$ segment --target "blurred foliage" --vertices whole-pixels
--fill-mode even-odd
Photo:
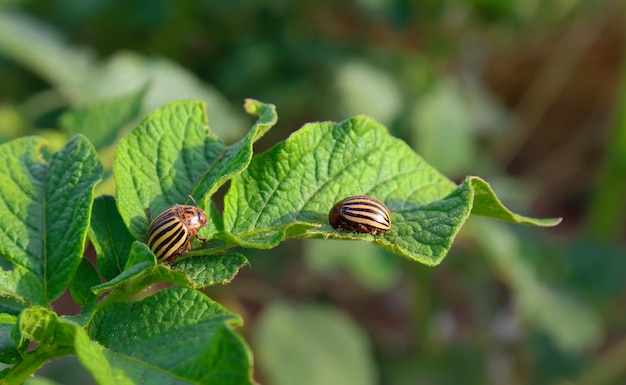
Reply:
[[[327,246],[312,242],[289,242],[269,252],[251,255],[252,268],[244,270],[232,284],[210,293],[246,319],[249,340],[278,357],[306,353],[303,361],[322,354],[330,342],[322,338],[285,339],[280,346],[265,346],[264,333],[280,333],[285,322],[315,322],[317,334],[326,317],[345,338],[369,336],[369,343],[359,343],[360,364],[375,359],[375,382],[383,384],[620,384],[626,381],[626,317],[621,307],[625,297],[625,192],[626,9],[620,0],[444,0],[414,1],[393,0],[313,1],[213,1],[209,2],[65,0],[39,1],[0,1],[0,141],[31,134],[46,135],[61,146],[67,139],[61,117],[66,112],[75,116],[82,106],[146,90],[140,116],[174,98],[196,98],[208,101],[211,128],[229,143],[243,136],[244,119],[239,106],[247,96],[278,105],[279,126],[260,142],[265,148],[310,120],[339,120],[361,113],[374,117],[414,147],[431,164],[458,181],[468,174],[479,174],[489,180],[510,208],[538,216],[564,216],[564,223],[555,230],[514,228],[502,223],[475,222],[462,233],[444,264],[432,270],[357,247]],[[270,358],[257,361],[256,376],[264,383],[277,383],[292,373],[278,373]],[[60,383],[72,383],[72,379],[54,374],[54,364],[41,370]],[[112,147],[99,149],[106,168],[111,163]],[[99,187],[99,192],[114,192],[110,178]],[[324,360],[298,369],[311,371]]]

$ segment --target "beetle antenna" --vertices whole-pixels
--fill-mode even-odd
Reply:
[[[194,199],[192,195],[188,195],[189,198],[193,201],[197,208],[198,207],[199,209],[199,206],[195,199]]]

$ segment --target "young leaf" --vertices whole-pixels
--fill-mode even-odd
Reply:
[[[77,304],[81,306],[93,305],[96,299],[96,295],[91,290],[92,287],[101,283],[100,278],[95,268],[89,260],[83,258],[78,268],[70,286],[70,292],[72,297]]]
[[[486,184],[477,178],[469,178],[458,187],[426,163],[403,142],[390,136],[385,128],[368,117],[360,116],[338,123],[325,122],[307,125],[267,152],[254,157],[249,167],[240,175],[234,178],[230,189],[226,195],[223,215],[225,232],[217,236],[224,241],[247,247],[271,248],[287,237],[357,239],[373,242],[395,253],[428,265],[436,265],[445,257],[455,236],[471,211],[517,222],[541,225],[554,225],[558,220],[535,220],[513,214],[500,204]],[[392,225],[391,233],[374,237],[367,234],[340,233],[332,229],[328,222],[328,212],[337,201],[351,195],[369,195],[383,201],[391,211]],[[478,191],[478,200],[473,201]]]
[[[138,117],[141,112],[143,100],[147,90],[147,86],[133,92],[125,94],[114,99],[99,102],[91,105],[66,112],[61,116],[59,122],[62,129],[70,136],[81,133],[86,136],[97,149],[101,149],[111,144],[115,139],[119,131],[127,124]]]
[[[199,199],[211,194],[234,175],[242,171],[248,164],[252,155],[252,144],[262,136],[276,121],[275,107],[248,100],[246,106],[250,113],[258,114],[259,121],[247,136],[238,143],[228,148],[214,135],[209,131],[204,102],[196,101],[183,101],[168,104],[150,114],[130,133],[121,140],[116,151],[114,166],[117,202],[121,217],[135,239],[143,240],[148,226],[147,209],[155,216],[175,204],[183,204],[189,201],[187,196],[190,194]],[[212,230],[205,228],[200,231],[203,237]]]
[[[186,286],[190,285],[189,280],[185,274],[177,272],[162,264],[157,264],[156,259],[154,255],[145,244],[135,241],[132,246],[127,264],[120,275],[102,284],[92,287],[92,291],[98,296],[107,291],[111,291],[115,290],[120,298],[127,298],[142,290],[151,284],[157,282],[169,282],[177,285]],[[105,299],[110,301],[113,297]]]
[[[252,158],[253,152],[253,143],[262,137],[272,126],[276,124],[277,118],[276,110],[274,105],[262,103],[252,99],[246,99],[244,108],[248,114],[259,117],[257,121],[248,134],[238,142],[226,149],[221,160],[211,169],[200,187],[204,191],[208,191],[209,196],[234,176],[240,174],[249,164]]]
[[[78,326],[72,323],[65,321],[61,321],[56,313],[44,308],[39,307],[26,309],[19,317],[19,323],[21,335],[25,338],[38,344],[50,347],[73,347],[73,343],[75,330]]]
[[[31,376],[33,372],[46,362],[54,358],[74,353],[74,342],[76,332],[81,328],[72,322],[59,318],[57,314],[45,308],[39,307],[34,307],[23,310],[18,319],[19,332],[23,338],[37,343],[38,347],[23,355],[21,360],[5,371],[0,384],[22,384]]]
[[[102,167],[94,148],[84,137],[77,135],[59,151],[51,156],[47,153],[45,142],[38,138],[21,138],[0,146],[0,244],[0,255],[13,264],[13,270],[4,270],[3,291],[8,290],[16,297],[31,303],[47,306],[64,292],[73,277],[82,257],[90,217],[94,185],[102,178]]]
[[[186,274],[197,289],[198,288],[208,286],[220,283],[222,284],[229,283],[243,266],[249,264],[247,258],[240,254],[233,253],[229,254],[191,256],[174,264],[172,268],[173,270],[182,272]]]
[[[11,293],[5,292],[5,296],[0,296],[0,313],[4,313],[16,316],[25,308],[27,307],[27,304],[18,300],[18,299],[11,297]]]
[[[141,301],[133,303],[117,303],[96,314],[89,328],[89,337],[103,346],[110,365],[124,371],[126,376],[136,381],[144,381],[152,383],[164,383],[173,378],[197,384],[252,384],[250,351],[245,344],[230,328],[241,323],[241,319],[197,291],[181,287],[171,287]],[[147,370],[151,381],[145,380],[142,376]]]
[[[480,215],[494,218],[515,223],[539,226],[555,226],[561,222],[561,218],[554,218],[540,219],[532,218],[513,213],[504,206],[499,200],[487,182],[477,177],[469,177],[463,182],[471,185],[472,194],[474,201],[472,207],[472,214]]]
[[[97,261],[100,272],[105,279],[110,280],[119,275],[122,271],[127,262],[131,247],[134,240],[132,236],[128,231],[121,218],[117,209],[115,198],[107,195],[96,197],[92,210],[92,217],[89,232],[89,237],[93,245],[97,255]]]
[[[26,349],[27,345],[26,343],[21,349],[18,342],[13,336],[17,321],[17,317],[7,314],[0,314],[0,363],[12,364],[18,361],[21,357],[22,352]]]

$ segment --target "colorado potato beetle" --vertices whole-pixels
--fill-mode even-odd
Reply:
[[[368,196],[352,196],[337,202],[329,212],[329,221],[331,226],[335,229],[341,231],[351,231],[354,233],[368,233],[374,235],[378,233],[388,233],[391,227],[391,218],[389,210],[383,203],[376,199]]]
[[[207,240],[200,237],[197,230],[207,225],[207,215],[197,205],[194,199],[190,197],[197,206],[185,205],[175,205],[159,214],[151,223],[147,231],[147,244],[156,256],[158,261],[172,263],[182,254],[191,250],[190,240],[192,236],[197,238],[204,242]]]

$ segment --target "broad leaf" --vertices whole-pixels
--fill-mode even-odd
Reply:
[[[114,354],[106,349],[95,341],[90,340],[86,332],[81,329],[76,333],[75,340],[75,347],[77,356],[83,365],[92,375],[99,385],[131,385],[135,384],[124,371]],[[143,374],[146,378],[150,376],[145,374],[150,370],[146,368]],[[151,370],[161,372],[157,368]],[[177,382],[168,382],[172,384]],[[110,361],[118,361],[116,363]]]
[[[246,247],[271,248],[287,237],[357,239],[373,242],[395,253],[429,265],[436,265],[444,258],[460,228],[471,212],[517,222],[539,225],[554,225],[558,220],[537,220],[515,215],[502,206],[486,183],[474,176],[457,186],[430,166],[401,140],[391,137],[385,128],[368,117],[361,116],[338,123],[326,122],[307,125],[267,152],[255,157],[244,173],[233,179],[231,187],[225,197],[224,222],[225,232],[218,235],[224,242],[237,244]],[[390,233],[375,237],[365,234],[340,233],[332,229],[328,222],[328,212],[337,201],[351,195],[370,195],[383,201],[391,209],[393,226]]]
[[[79,134],[57,153],[50,155],[46,150],[45,142],[37,137],[22,138],[0,146],[0,244],[0,254],[13,265],[12,269],[3,269],[2,290],[31,303],[47,306],[65,291],[81,261],[91,212],[94,185],[102,178],[102,167],[93,146]]]
[[[119,275],[122,271],[127,262],[132,244],[134,240],[124,224],[118,212],[115,200],[112,196],[104,195],[95,199],[92,211],[92,218],[89,230],[89,237],[96,252],[99,271],[105,279],[110,280]]]
[[[209,131],[204,103],[197,101],[182,101],[168,104],[150,114],[130,133],[121,140],[116,151],[114,166],[117,204],[122,218],[135,239],[144,240],[148,222],[147,210],[154,216],[175,204],[190,203],[188,195],[192,195],[199,200],[208,196],[234,175],[240,173],[250,161],[253,142],[261,137],[274,123],[276,119],[272,106],[266,106],[254,101],[247,101],[247,108],[252,113],[259,114],[259,121],[245,139],[231,147],[225,147],[221,140]],[[211,224],[199,231],[204,238],[217,231]]]
[[[105,348],[102,352],[112,368],[123,370],[125,375],[135,381],[154,383],[168,383],[174,379],[197,384],[252,384],[250,351],[245,344],[229,327],[241,324],[241,319],[197,291],[179,287],[171,287],[139,302],[131,303],[117,303],[96,314],[89,328],[89,336]],[[151,379],[146,381],[144,375]]]

